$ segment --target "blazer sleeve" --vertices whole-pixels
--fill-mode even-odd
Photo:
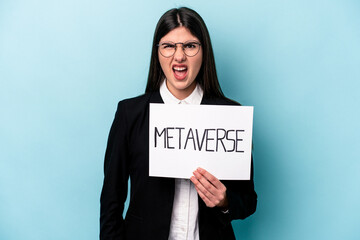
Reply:
[[[251,215],[256,211],[257,201],[257,195],[254,188],[253,173],[254,173],[253,164],[253,159],[251,155],[251,169],[250,180],[228,180],[220,181],[227,187],[226,193],[228,200],[228,212],[224,214],[221,208],[212,208],[213,213],[224,227],[228,227],[230,225],[232,220],[239,219],[244,219]],[[227,105],[242,105],[228,98],[222,99],[212,99],[206,98],[206,102],[203,98],[202,104]]]
[[[253,175],[253,160],[251,159],[252,164],[251,165],[251,175],[250,180],[235,180],[237,181],[230,180],[226,180],[222,181],[227,188],[226,192],[228,200],[228,213],[222,213],[221,209],[217,208],[217,212],[218,218],[223,225],[224,226],[229,225],[232,220],[239,219],[244,219],[251,215],[256,211],[257,201],[257,195],[254,188]]]
[[[251,175],[250,180],[230,181],[226,182],[228,202],[229,204],[229,214],[231,220],[238,219],[244,219],[249,216],[253,214],[256,210],[257,202],[257,195],[254,189],[253,174],[253,161],[251,158]]]
[[[100,199],[100,239],[103,240],[116,240],[124,239],[125,232],[124,231],[124,220],[122,216],[123,215],[124,205],[127,195],[129,173],[128,166],[128,138],[126,132],[127,128],[126,113],[126,105],[122,100],[118,105],[114,120],[110,130],[105,156],[104,165],[104,177],[103,186]]]

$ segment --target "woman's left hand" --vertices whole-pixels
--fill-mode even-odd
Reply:
[[[223,208],[227,208],[228,204],[226,193],[226,188],[224,184],[220,182],[217,178],[202,168],[199,168],[193,172],[194,175],[190,179],[194,184],[197,191],[199,195],[205,203],[207,207],[215,207],[215,206]]]

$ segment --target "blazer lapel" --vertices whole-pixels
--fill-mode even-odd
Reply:
[[[155,91],[154,93],[153,91],[150,97],[150,103],[164,103],[162,99],[159,91]]]
[[[201,102],[202,105],[217,105],[219,104],[217,100],[217,98],[211,98],[204,95]]]

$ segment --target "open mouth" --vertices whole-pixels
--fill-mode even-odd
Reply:
[[[173,70],[175,78],[178,80],[182,80],[186,77],[187,73],[187,66],[173,66],[172,70]]]

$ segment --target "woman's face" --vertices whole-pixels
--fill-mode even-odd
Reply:
[[[160,50],[158,50],[158,55],[160,64],[163,71],[167,80],[167,86],[171,93],[177,98],[181,100],[189,96],[196,87],[196,83],[195,79],[201,67],[203,54],[201,46],[199,52],[195,56],[191,57],[185,55],[181,44],[177,44],[176,50],[173,56],[169,57],[165,57],[160,54]],[[159,44],[166,43],[183,43],[191,41],[201,43],[186,27],[179,27],[174,29],[167,34],[160,40]]]

